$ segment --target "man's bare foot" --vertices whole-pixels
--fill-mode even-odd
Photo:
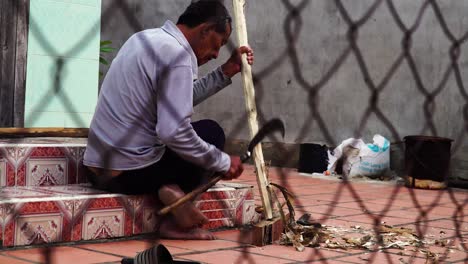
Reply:
[[[208,223],[208,219],[199,211],[191,201],[189,201],[172,210],[172,214],[179,227],[183,229],[197,227],[202,225]],[[185,195],[178,185],[165,185],[160,188],[158,194],[160,199],[165,205],[169,205],[177,201],[177,200]]]
[[[173,220],[171,216],[163,219],[159,228],[159,235],[161,238],[172,239],[196,240],[213,240],[217,238],[210,232],[206,230],[197,227],[190,229],[183,229],[177,226],[177,225]]]

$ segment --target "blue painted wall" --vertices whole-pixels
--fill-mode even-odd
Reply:
[[[28,50],[25,107],[25,127],[88,127],[92,117],[97,100],[98,92],[99,51],[100,33],[101,0],[30,0],[30,20]]]

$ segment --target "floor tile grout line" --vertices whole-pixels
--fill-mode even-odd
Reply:
[[[287,258],[276,256],[266,255],[254,252],[248,252],[249,255],[255,255],[265,257],[274,258],[282,260],[293,261],[298,261],[296,260]],[[236,250],[234,250],[240,252],[242,251]]]
[[[186,256],[188,255],[201,254],[215,252],[223,251],[228,250],[234,250],[244,248],[251,248],[255,246],[249,245],[245,245],[247,246],[228,247],[224,248],[220,248],[208,250],[196,250],[188,252],[173,254],[171,255],[174,257]],[[166,245],[166,247],[174,247],[180,249],[187,249],[185,248],[178,247],[176,246]]]
[[[125,258],[130,258],[132,257],[122,255],[114,254],[115,253],[104,252],[99,250],[87,248],[83,248],[78,245],[79,246],[73,246],[73,245],[69,247],[75,248],[92,252],[97,253],[108,255],[116,257]]]
[[[37,264],[41,262],[36,262],[26,259],[15,256],[6,255],[1,252],[0,251],[0,255],[5,257],[19,260],[24,261],[29,263],[33,263]]]
[[[209,253],[215,252],[228,251],[232,250],[233,251],[242,252],[242,249],[249,248],[255,248],[255,246],[249,246],[247,247],[234,247],[217,249],[204,251],[196,251],[184,253],[182,253],[171,255],[174,257],[180,257],[194,255]],[[275,256],[271,256],[258,253],[254,252],[248,252],[249,255],[255,255],[263,257],[273,258],[283,260],[291,261],[295,261],[296,260]]]
[[[420,257],[411,255],[401,255],[397,253],[389,252],[384,252],[380,250],[375,250],[377,251],[364,251],[353,253],[347,253],[339,251],[334,251],[332,252],[337,252],[344,253],[343,255],[328,257],[321,258],[313,261],[325,261],[326,264],[330,260],[338,260],[341,258],[350,257],[354,256],[365,255],[381,253],[398,256],[404,256],[410,257],[414,259],[425,259],[424,257]],[[345,260],[341,261],[344,263],[354,263],[356,262],[348,261],[343,261]],[[310,260],[306,262],[295,262],[298,263],[306,263],[310,262]],[[318,248],[321,249],[326,249],[324,248]],[[375,263],[377,262],[372,262]]]
[[[337,259],[339,258],[353,256],[355,255],[366,254],[370,252],[365,252],[365,251],[357,253],[349,253],[338,251],[332,251],[338,253],[343,253],[343,254],[338,256],[332,257],[324,257],[313,261],[326,261],[332,259]],[[291,259],[279,257],[275,257],[283,260],[287,260],[296,261],[292,263],[306,263],[310,262],[310,260],[304,261],[299,261]],[[249,252],[249,254],[253,254],[263,256],[271,257],[271,256],[253,252]],[[323,248],[320,249],[328,250],[329,249]],[[293,249],[292,245],[291,248]],[[236,251],[238,251],[237,249]]]

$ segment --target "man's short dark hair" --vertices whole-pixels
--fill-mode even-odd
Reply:
[[[220,1],[216,0],[200,0],[190,4],[185,11],[179,18],[177,24],[181,24],[193,28],[201,24],[207,22],[212,22],[215,26],[215,31],[219,33],[225,33],[228,25],[231,26],[232,19],[224,5]]]

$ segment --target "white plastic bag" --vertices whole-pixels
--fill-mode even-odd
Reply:
[[[363,176],[371,178],[375,178],[387,175],[390,170],[390,142],[382,136],[377,134],[373,138],[373,144],[367,144],[361,139],[356,139],[352,138],[345,140],[337,147],[333,151],[328,153],[329,162],[328,169],[330,171],[336,171],[336,166],[340,163],[337,161],[342,160],[342,169],[344,177],[352,177]]]

